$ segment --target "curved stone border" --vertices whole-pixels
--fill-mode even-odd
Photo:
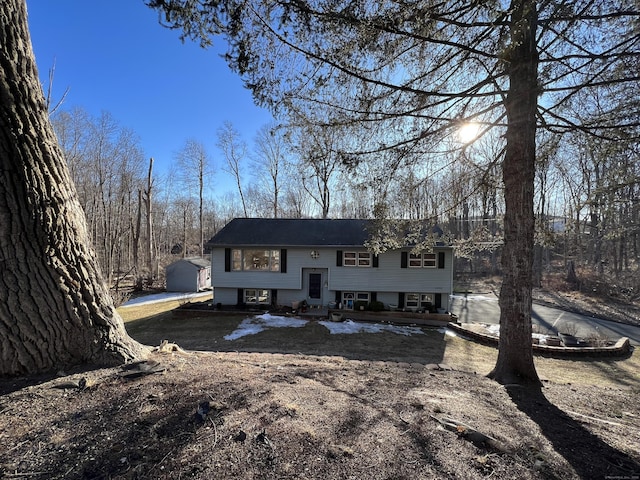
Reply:
[[[570,347],[541,345],[532,343],[532,348],[535,353],[544,354],[552,356],[624,356],[629,354],[631,350],[631,345],[628,337],[622,337],[613,346],[597,347]],[[498,337],[476,331],[462,324],[451,322],[446,326],[470,339],[492,346],[498,347]]]

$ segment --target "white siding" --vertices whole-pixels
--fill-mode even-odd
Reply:
[[[333,290],[349,290],[387,292],[412,292],[451,293],[453,263],[451,250],[445,250],[445,269],[431,268],[401,268],[401,251],[386,252],[380,255],[378,268],[370,267],[335,267],[330,271],[329,288]]]
[[[214,249],[212,253],[212,273],[214,286],[242,288],[252,287],[259,288],[302,290],[302,268],[328,268],[332,265],[335,269],[336,257],[335,249],[314,249],[320,252],[319,258],[313,259],[310,254],[311,249],[287,249],[287,272],[245,271],[237,271],[225,272],[225,256],[224,249]]]
[[[166,291],[187,292],[194,292],[198,291],[198,268],[194,265],[184,260],[180,260],[166,267]]]
[[[306,282],[302,274],[315,269],[326,273],[327,288],[323,286],[323,300],[324,305],[335,300],[335,291],[376,292],[378,300],[386,304],[398,302],[398,292],[413,293],[441,293],[442,308],[448,308],[449,296],[452,292],[453,276],[453,249],[434,249],[435,252],[443,251],[445,255],[445,268],[401,268],[401,251],[386,252],[379,256],[378,267],[364,267],[336,266],[338,248],[309,248],[287,248],[287,272],[240,271],[225,272],[225,248],[214,248],[212,255],[212,281],[215,291],[215,301],[225,304],[235,304],[237,300],[237,288],[247,288],[276,289],[278,304],[285,305],[306,298]],[[341,251],[365,251],[365,249],[345,248]],[[318,258],[312,258],[311,253],[312,249],[320,253]]]
[[[213,302],[217,303],[221,303],[223,305],[235,305],[237,302],[237,289],[231,289],[220,287],[214,287]]]

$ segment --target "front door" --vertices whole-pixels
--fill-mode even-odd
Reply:
[[[311,304],[322,304],[322,273],[308,273],[308,296]]]

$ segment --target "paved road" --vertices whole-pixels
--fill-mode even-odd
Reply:
[[[611,339],[616,340],[622,337],[628,337],[632,345],[640,345],[640,327],[632,326],[592,317],[534,304],[532,316],[533,323],[539,325],[541,333],[557,334],[559,332],[570,333],[583,338],[595,335],[602,335]],[[500,312],[497,297],[491,293],[484,294],[452,295],[451,299],[450,311],[458,316],[460,323],[481,323],[498,324]]]

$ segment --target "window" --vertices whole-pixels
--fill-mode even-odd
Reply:
[[[371,252],[343,252],[343,266],[351,266],[366,267],[370,267],[372,263],[371,256]]]
[[[370,301],[370,292],[342,292],[342,303],[344,309],[353,310],[356,302],[364,302],[368,304]]]
[[[433,294],[421,294],[420,303],[420,307],[422,308],[426,308],[433,305],[434,303],[434,298]]]
[[[415,254],[411,253],[409,256],[409,267],[414,268],[418,268],[422,267],[422,254]]]
[[[238,271],[242,270],[242,251],[240,250],[236,249],[232,250],[232,270],[234,271]]]
[[[409,268],[436,268],[437,264],[437,258],[435,253],[421,253],[417,254],[409,253]]]
[[[361,267],[370,267],[371,265],[371,254],[368,252],[359,252],[358,255],[358,266]]]
[[[416,293],[410,293],[406,295],[405,300],[405,304],[407,308],[413,308],[417,309],[419,306],[420,295]]]
[[[357,254],[354,252],[344,252],[343,263],[344,266],[356,266],[357,264]]]
[[[369,302],[370,297],[370,293],[368,292],[358,292],[356,295],[356,300],[358,301],[362,301]]]
[[[247,249],[243,250],[235,249],[232,252],[232,257],[231,262],[233,271],[267,271],[276,272],[280,271],[280,250],[267,250]]]
[[[354,304],[355,294],[352,292],[344,292],[342,298],[343,308],[346,309],[352,310],[354,308]]]
[[[426,268],[436,268],[436,254],[434,253],[423,253],[423,267]]]
[[[243,250],[243,270],[253,270],[266,271],[270,270],[270,250]]]
[[[271,304],[271,299],[270,290],[264,289],[244,289],[244,304]]]
[[[405,307],[409,309],[427,309],[434,305],[434,294],[430,293],[407,293],[405,296]]]

